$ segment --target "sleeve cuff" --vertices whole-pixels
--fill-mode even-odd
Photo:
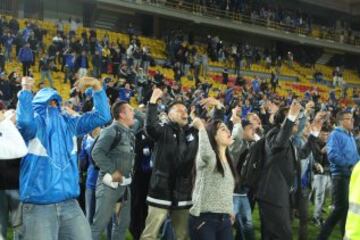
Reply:
[[[291,121],[291,122],[295,122],[297,118],[297,116],[292,115],[288,115],[287,119]]]
[[[320,132],[318,131],[311,131],[311,133],[310,134],[317,138],[319,136]]]

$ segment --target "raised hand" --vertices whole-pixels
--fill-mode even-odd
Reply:
[[[83,93],[86,89],[91,87],[92,88],[96,91],[101,90],[102,88],[101,82],[97,79],[92,77],[82,77],[82,78],[78,80],[75,84],[79,91]]]
[[[21,83],[23,91],[24,90],[29,90],[31,91],[34,85],[34,81],[33,78],[29,77],[23,77]]]
[[[197,117],[193,120],[192,125],[192,126],[199,130],[204,128],[205,127],[201,119]]]
[[[150,103],[154,104],[157,103],[158,99],[160,99],[163,95],[163,91],[161,89],[157,88],[156,87],[153,91],[150,101]]]
[[[302,108],[301,104],[295,100],[294,100],[291,105],[289,111],[288,115],[289,113],[289,117],[290,116],[298,117]]]
[[[279,107],[274,103],[270,101],[268,101],[266,105],[266,109],[267,108],[269,113],[271,114],[275,114],[279,109]]]
[[[232,120],[233,124],[236,124],[241,123],[241,118],[239,116],[240,111],[241,113],[241,108],[239,107],[234,107],[236,108],[232,109],[232,113],[231,122]]]
[[[221,108],[222,106],[221,102],[218,100],[212,97],[210,97],[208,98],[203,99],[200,101],[200,105],[204,107],[208,108],[216,106],[217,108]]]

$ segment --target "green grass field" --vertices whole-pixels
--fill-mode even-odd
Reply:
[[[313,204],[310,204],[309,213],[308,234],[308,240],[315,240],[317,235],[318,234],[320,229],[313,224],[312,224],[311,220],[313,208]],[[259,215],[257,209],[256,209],[253,214],[253,218],[255,227],[256,239],[260,239],[260,222]],[[340,228],[336,227],[331,236],[330,240],[338,240],[342,239],[340,233],[339,229]],[[299,223],[297,218],[293,222],[293,233],[294,239],[297,239],[297,235],[298,227]],[[8,232],[7,240],[12,240],[12,231]],[[126,239],[127,240],[132,240],[132,236],[128,233]],[[329,212],[330,211],[327,206],[325,211]],[[106,240],[105,236],[104,238],[103,236],[103,240]]]

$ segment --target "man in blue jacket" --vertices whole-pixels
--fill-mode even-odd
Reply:
[[[22,63],[23,75],[24,76],[29,76],[29,70],[34,58],[33,57],[33,53],[30,47],[30,44],[28,43],[26,43],[23,48],[20,49],[18,56],[19,61]]]
[[[22,82],[22,89],[18,95],[17,118],[17,126],[28,146],[28,154],[21,160],[20,179],[20,198],[23,204],[23,228],[25,240],[80,239],[91,239],[90,227],[76,199],[79,195],[79,176],[78,172],[76,136],[83,135],[90,132],[96,127],[104,125],[110,121],[111,117],[106,95],[101,83],[93,78],[84,77],[78,81],[78,88],[82,91],[88,88],[93,88],[94,110],[80,116],[73,116],[61,111],[61,97],[56,91],[50,88],[41,89],[34,97],[31,92],[34,82],[31,78],[25,77]]]
[[[345,224],[348,208],[348,204],[349,182],[353,166],[358,162],[360,158],[357,149],[354,137],[352,133],[354,123],[353,114],[349,112],[342,111],[337,114],[338,127],[333,130],[330,135],[327,144],[327,153],[330,164],[330,171],[332,179],[333,193],[333,199],[334,209],[324,224],[318,237],[318,240],[324,240],[329,238],[333,229],[338,222],[340,222],[342,236],[344,236]]]

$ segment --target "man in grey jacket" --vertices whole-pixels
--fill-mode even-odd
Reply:
[[[125,239],[125,234],[130,222],[130,189],[131,177],[135,153],[134,148],[135,138],[130,127],[134,125],[134,110],[127,102],[119,101],[114,104],[112,108],[112,113],[114,120],[112,124],[106,128],[102,130],[99,137],[94,146],[92,153],[93,160],[100,169],[96,190],[96,208],[94,217],[94,221],[91,227],[93,240],[100,239],[101,234],[114,214],[111,239]]]

